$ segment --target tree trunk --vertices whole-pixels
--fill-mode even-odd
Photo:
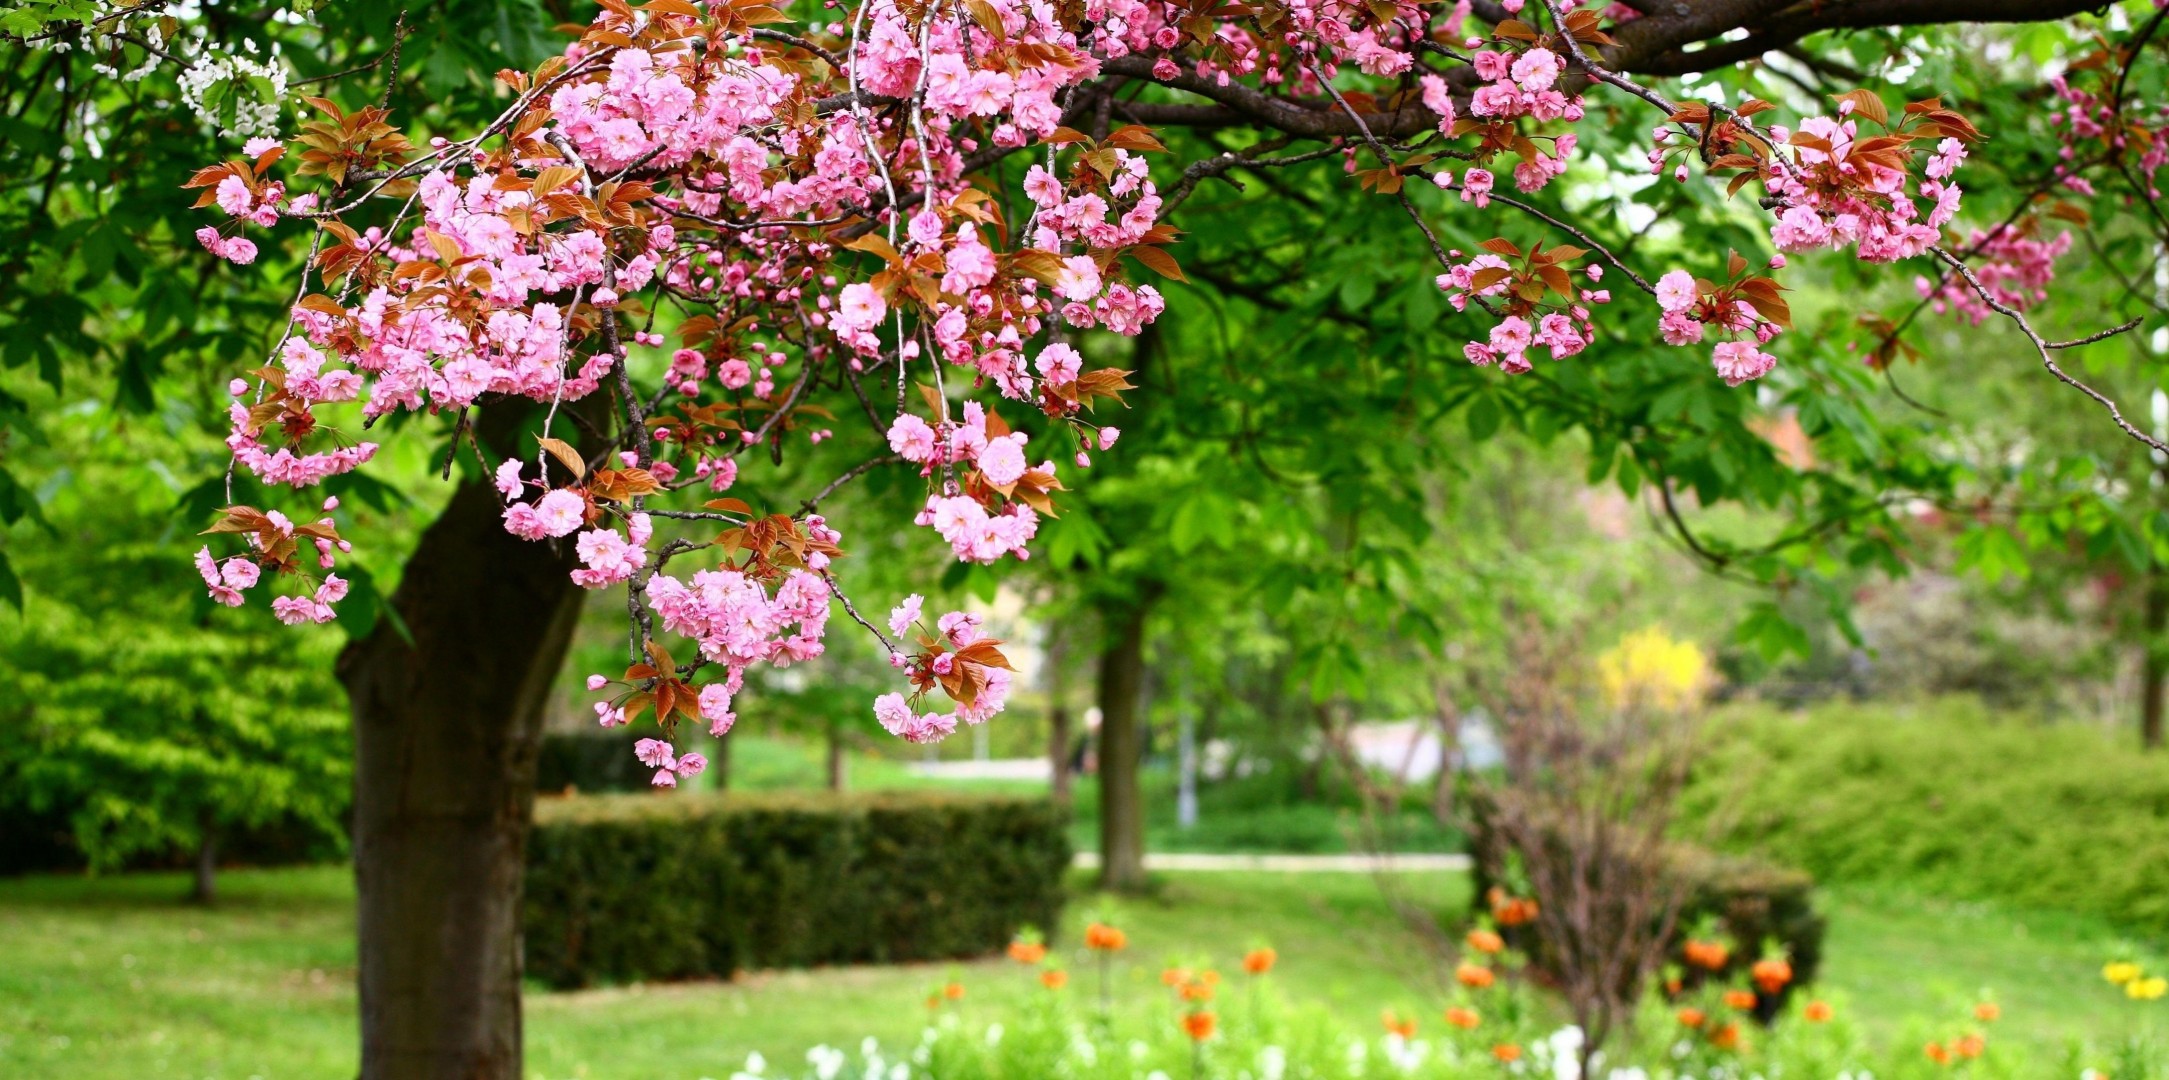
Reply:
[[[1103,645],[1099,674],[1099,691],[1102,716],[1098,745],[1098,775],[1100,802],[1101,887],[1116,891],[1141,891],[1147,884],[1144,868],[1144,818],[1139,776],[1142,741],[1140,708],[1145,675],[1143,630],[1150,599],[1137,601],[1107,621],[1113,637]]]
[[[1069,635],[1059,627],[1054,630],[1045,654],[1044,669],[1047,673],[1049,708],[1049,737],[1050,791],[1053,799],[1065,808],[1071,804],[1073,779],[1070,768],[1072,728],[1068,704],[1069,681],[1067,668]]]
[[[201,826],[196,855],[192,887],[189,896],[189,902],[208,905],[216,900],[217,832],[213,824],[207,819]]]
[[[705,774],[709,777],[710,786],[713,791],[720,792],[727,790],[731,771],[731,748],[733,744],[731,733],[714,739],[714,743]]]
[[[386,623],[345,651],[338,669],[350,697],[356,740],[355,861],[358,896],[362,1080],[515,1080],[522,1076],[521,913],[524,848],[531,816],[537,747],[547,694],[571,640],[583,593],[568,580],[573,547],[522,541],[503,530],[501,499],[486,482],[463,483],[442,516],[424,533],[392,602],[414,639],[411,645]]]
[[[2164,744],[2165,675],[2169,675],[2169,648],[2165,648],[2164,630],[2169,628],[2169,580],[2160,566],[2148,570],[2143,626],[2141,739],[2144,750],[2157,750]]]
[[[1058,702],[1050,710],[1049,754],[1050,758],[1050,788],[1052,797],[1059,805],[1068,806],[1072,803],[1073,778],[1070,768],[1071,719],[1066,705]]]
[[[828,721],[827,731],[826,764],[828,790],[840,793],[845,791],[848,785],[846,752],[843,728],[840,722],[833,718]]]

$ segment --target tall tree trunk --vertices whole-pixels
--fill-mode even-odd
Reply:
[[[709,763],[705,772],[709,779],[711,789],[720,792],[728,790],[731,773],[731,749],[734,742],[729,732],[723,736],[715,738],[713,747],[709,755]]]
[[[1117,891],[1140,891],[1147,883],[1144,868],[1144,817],[1139,775],[1142,743],[1141,704],[1145,673],[1143,630],[1151,600],[1147,597],[1123,609],[1107,621],[1111,639],[1104,644],[1099,667],[1099,693],[1102,716],[1098,744],[1101,887]]]
[[[568,580],[572,548],[513,538],[501,525],[502,501],[486,482],[467,482],[423,535],[392,602],[413,637],[411,645],[385,623],[342,654],[338,674],[349,691],[356,740],[355,861],[358,890],[361,1080],[517,1080],[522,1075],[521,912],[524,847],[531,815],[537,747],[548,689],[561,665],[577,620],[582,592]]]
[[[1068,697],[1069,682],[1067,668],[1069,635],[1059,627],[1052,631],[1044,662],[1048,682],[1050,791],[1054,800],[1065,808],[1071,804],[1073,780],[1070,768],[1072,728]]]
[[[839,793],[845,791],[848,785],[846,749],[842,724],[832,716],[828,721],[826,745],[826,766],[828,790]]]
[[[193,880],[189,900],[195,904],[212,904],[216,898],[217,844],[218,836],[215,824],[206,813],[201,823],[194,868]]]
[[[2142,637],[2142,680],[2141,739],[2144,750],[2157,750],[2164,744],[2165,675],[2169,675],[2169,643],[2164,642],[2164,631],[2169,628],[2169,577],[2159,565],[2149,568],[2147,576]]]

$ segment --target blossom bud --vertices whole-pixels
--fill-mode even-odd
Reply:
[[[586,686],[589,691],[596,691],[601,689],[607,684],[608,680],[601,674],[590,674],[586,680]]]
[[[228,388],[231,395],[235,397],[244,396],[248,391],[249,385],[244,379],[236,378],[230,381]]]

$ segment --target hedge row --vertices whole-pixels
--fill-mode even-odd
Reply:
[[[1687,802],[1691,829],[1720,833],[1728,849],[1755,852],[1808,870],[1824,881],[1893,883],[1933,895],[2099,915],[2145,931],[2169,930],[2169,806],[2169,755],[2140,753],[2130,727],[2112,732],[2081,724],[2047,724],[1989,710],[1969,700],[1950,699],[1909,706],[1834,704],[1799,713],[1740,710],[1711,725],[1718,746],[1699,768]]]
[[[527,858],[525,932],[527,973],[554,986],[729,975],[742,970],[844,963],[892,962],[977,956],[999,949],[1025,926],[1052,927],[1060,914],[1070,853],[1065,811],[1044,799],[982,798],[926,793],[855,796],[733,793],[598,796],[540,800]]]

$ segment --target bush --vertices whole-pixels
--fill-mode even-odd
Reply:
[[[1993,712],[1968,699],[1946,699],[1912,706],[1833,704],[1797,714],[1745,708],[1710,725],[1717,745],[1699,768],[1682,807],[1689,823],[1730,850],[1752,851],[1808,870],[1824,881],[1896,883],[1946,897],[2094,914],[2155,933],[2169,929],[2169,862],[2141,855],[2169,848],[2169,756],[2137,753],[2133,737],[2072,725],[2043,724]]]
[[[1784,951],[1792,967],[1792,981],[1774,993],[1757,992],[1755,1014],[1766,1022],[1781,1012],[1793,991],[1812,982],[1819,971],[1827,920],[1813,909],[1813,876],[1752,858],[1714,853],[1686,844],[1670,845],[1667,870],[1681,890],[1681,906],[1664,953],[1678,968],[1684,942],[1695,927],[1708,927],[1730,947],[1730,958],[1718,971],[1683,970],[1681,985],[1667,989],[1674,996],[1704,986],[1744,985],[1765,944],[1773,942]],[[1473,815],[1476,824],[1473,905],[1480,914],[1492,914],[1492,888],[1499,885],[1508,895],[1519,891],[1510,884],[1522,876],[1510,862],[1530,856],[1509,850],[1503,841],[1491,835],[1482,812]],[[1533,974],[1545,982],[1552,954],[1532,924],[1502,930],[1508,942],[1528,954]]]
[[[912,793],[859,796],[763,794],[602,796],[541,801],[528,849],[525,936],[528,974],[558,987],[636,980],[721,976],[748,969],[968,957],[999,950],[1024,926],[1053,927],[1063,902],[1063,878],[1071,858],[1064,811],[1047,800]]]

